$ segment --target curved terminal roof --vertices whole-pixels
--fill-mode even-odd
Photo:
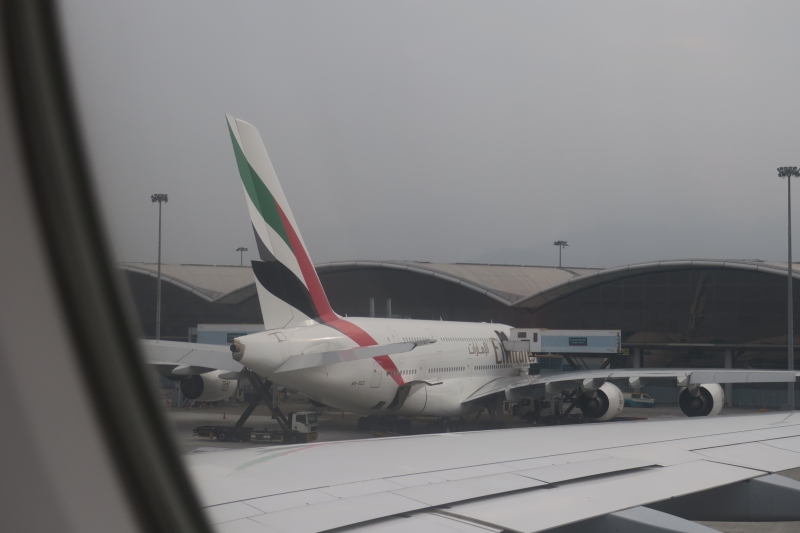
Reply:
[[[572,279],[531,295],[514,303],[513,306],[535,309],[579,291],[610,282],[651,273],[696,269],[728,269],[759,272],[776,275],[788,276],[788,263],[757,260],[727,260],[689,259],[651,262],[628,265],[602,270]],[[800,273],[793,266],[793,278],[800,278]]]
[[[476,291],[508,305],[534,293],[538,293],[581,276],[596,273],[600,269],[582,268],[566,268],[535,266],[458,263],[437,263],[402,261],[354,261],[317,264],[316,268],[321,273],[365,269],[383,269],[398,270],[433,276],[465,287]]]
[[[584,268],[565,268],[538,266],[474,264],[468,263],[435,263],[404,261],[350,261],[319,264],[315,266],[319,273],[338,272],[368,269],[380,269],[397,270],[432,276],[473,290],[508,305],[522,299],[531,294],[538,293],[578,277],[596,273],[600,269]],[[251,266],[184,265],[162,264],[162,281],[175,285],[195,294],[208,302],[236,303],[256,294]],[[123,270],[153,277],[157,277],[157,265],[150,263],[125,263],[120,266]]]
[[[606,269],[459,263],[435,263],[404,261],[355,261],[318,264],[316,268],[320,274],[369,269],[397,270],[432,276],[483,294],[506,305],[535,309],[576,292],[609,282],[650,273],[705,268],[756,271],[776,275],[787,276],[787,263],[756,260],[723,260],[691,259],[641,263]],[[188,291],[209,302],[235,304],[256,294],[252,270],[250,266],[186,265],[161,264],[162,280]],[[157,277],[157,265],[150,263],[125,263],[119,266],[122,270],[152,277]],[[800,273],[796,270],[793,277],[800,278]]]
[[[256,294],[253,275],[251,267],[184,264],[162,264],[161,269],[162,282],[171,284],[188,291],[209,302],[219,301],[238,294],[249,286],[253,289],[249,295]],[[119,267],[124,271],[140,274],[155,278],[158,274],[158,265],[151,263],[123,263]],[[236,301],[230,301],[224,303],[236,303]]]

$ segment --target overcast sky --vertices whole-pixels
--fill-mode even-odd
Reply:
[[[314,262],[363,259],[389,259],[555,265],[559,256],[553,240],[565,239],[564,266],[608,267],[635,262],[692,257],[786,259],[786,183],[776,176],[776,166],[800,164],[800,2],[465,2],[267,2],[70,0],[63,12],[68,49],[86,139],[112,239],[121,261],[156,261],[158,208],[149,201],[151,193],[169,193],[164,209],[163,260],[168,263],[239,264],[238,246],[256,249],[224,117],[228,112],[259,128]]]

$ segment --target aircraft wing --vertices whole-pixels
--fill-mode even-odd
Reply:
[[[163,371],[180,375],[198,374],[216,370],[221,370],[238,373],[242,370],[243,366],[232,358],[229,346],[168,341],[140,340],[147,364],[154,365]]]
[[[745,383],[794,382],[800,373],[793,371],[735,369],[655,369],[642,368],[638,369],[609,369],[567,372],[544,375],[531,375],[499,378],[487,384],[466,399],[464,403],[514,389],[551,383],[575,383],[581,385],[587,385],[595,380],[601,381],[611,381],[628,380],[632,385],[639,386],[650,380],[669,380],[679,387],[707,383]],[[634,383],[638,380],[639,384]]]
[[[751,521],[800,520],[800,482],[773,473],[800,467],[800,412],[690,419],[609,423],[374,439],[190,454],[186,459],[203,505],[218,531],[228,533],[316,532],[336,528],[365,532],[441,531],[483,533],[490,531],[586,531],[713,531],[687,520]]]

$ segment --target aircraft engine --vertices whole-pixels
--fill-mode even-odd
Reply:
[[[190,400],[207,401],[211,402],[225,399],[231,396],[235,392],[238,382],[235,380],[225,380],[218,377],[225,371],[216,371],[193,375],[181,380],[180,385],[181,391],[184,396]]]
[[[624,404],[623,394],[619,388],[610,382],[605,382],[600,388],[592,392],[586,391],[581,394],[578,399],[578,406],[584,415],[596,421],[607,421],[619,415],[622,411]]]
[[[718,384],[701,384],[696,390],[694,394],[687,388],[683,388],[679,396],[679,404],[681,409],[684,414],[690,417],[701,416],[715,416],[720,412],[724,404],[725,398],[723,388]]]

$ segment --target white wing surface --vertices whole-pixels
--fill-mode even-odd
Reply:
[[[638,369],[607,369],[556,373],[542,376],[538,375],[531,375],[500,378],[488,383],[466,399],[464,403],[510,390],[550,383],[581,383],[588,380],[613,381],[628,380],[669,380],[673,385],[682,387],[697,384],[722,383],[745,383],[794,382],[800,374],[795,371],[732,369],[654,369],[640,368]]]
[[[206,511],[221,533],[317,532],[337,528],[362,532],[437,531],[468,532],[505,531],[531,532],[549,530],[560,532],[602,530],[635,531],[711,531],[689,520],[800,520],[800,482],[771,474],[800,466],[800,413],[582,425],[390,438],[204,453],[186,457]]]
[[[243,366],[233,359],[228,346],[167,341],[143,340],[141,342],[147,363],[172,370],[182,368],[188,370],[187,374],[207,372],[213,370],[223,370],[229,372],[241,372]]]

